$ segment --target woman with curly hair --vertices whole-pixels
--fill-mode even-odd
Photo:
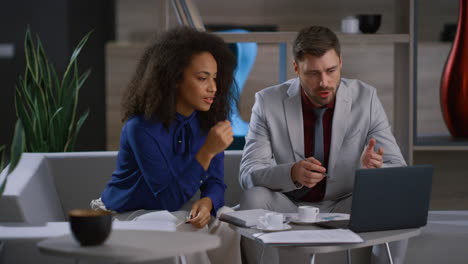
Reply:
[[[215,35],[186,27],[179,27],[162,34],[154,43],[147,48],[127,89],[123,98],[123,119],[125,123],[121,133],[120,148],[117,159],[117,167],[95,207],[115,211],[125,216],[146,213],[150,210],[169,210],[182,222],[188,214],[188,221],[192,225],[180,225],[177,230],[192,228],[203,228],[221,236],[221,248],[208,252],[208,258],[214,263],[227,261],[240,264],[239,236],[226,224],[211,217],[229,208],[224,207],[224,150],[233,142],[233,134],[230,123],[227,119],[231,110],[233,75],[236,64],[235,58],[223,40]],[[193,196],[200,190],[200,199]]]

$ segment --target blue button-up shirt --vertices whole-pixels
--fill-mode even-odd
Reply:
[[[134,116],[126,122],[122,130],[120,142],[120,148],[117,159],[117,167],[101,196],[103,202],[108,209],[120,212],[130,211],[139,209],[176,211],[192,198],[200,188],[201,198],[208,197],[212,200],[213,208],[212,214],[224,205],[224,192],[226,188],[224,181],[224,152],[219,153],[212,159],[209,167],[206,171],[194,157],[206,140],[207,133],[202,130],[196,112],[187,117],[177,114],[176,120],[172,122],[168,130],[159,122],[148,121],[142,116]]]

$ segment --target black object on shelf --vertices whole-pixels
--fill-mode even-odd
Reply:
[[[357,16],[359,20],[359,28],[362,33],[376,33],[380,27],[382,18],[382,14],[361,14]]]

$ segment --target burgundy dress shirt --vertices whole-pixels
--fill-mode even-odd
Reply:
[[[306,158],[314,155],[314,134],[315,116],[313,111],[315,107],[310,101],[301,87],[301,96],[304,130],[304,153]],[[329,109],[327,109],[322,119],[324,140],[324,161],[322,165],[328,170],[328,166],[330,147],[332,128],[332,122],[335,104],[335,100],[331,103],[325,106]],[[326,178],[322,180],[300,199],[307,202],[318,202],[323,200],[326,188]]]

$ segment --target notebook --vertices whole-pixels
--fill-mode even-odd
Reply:
[[[271,212],[273,212],[268,210],[262,209],[250,209],[252,210],[247,210],[235,211],[221,214],[219,218],[222,222],[223,221],[239,226],[244,227],[251,227],[257,225],[259,217]]]
[[[377,231],[420,227],[426,225],[432,186],[433,167],[429,165],[398,167],[372,169],[361,169],[356,171],[352,201],[350,220],[334,221],[315,223],[319,226],[329,228],[348,228],[353,231],[358,232],[362,232]]]

